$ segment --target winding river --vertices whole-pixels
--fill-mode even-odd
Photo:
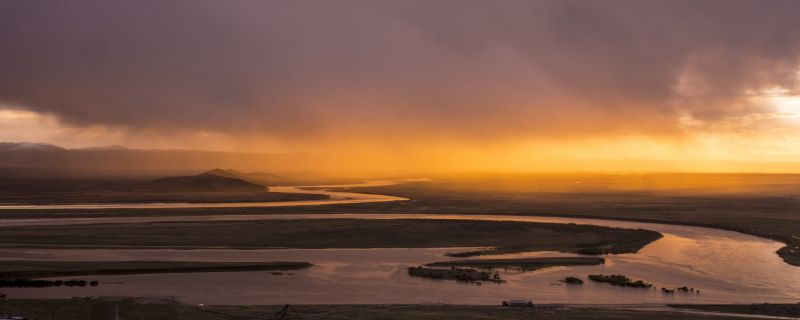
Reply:
[[[479,285],[411,278],[406,273],[406,267],[437,261],[450,260],[443,254],[457,249],[451,248],[329,249],[280,249],[258,250],[207,249],[185,250],[163,249],[40,249],[14,248],[0,249],[0,259],[13,260],[125,261],[132,260],[217,261],[310,261],[314,267],[277,276],[267,272],[241,272],[92,276],[82,277],[101,281],[101,286],[81,288],[3,289],[10,297],[58,297],[100,295],[153,296],[172,296],[189,303],[220,304],[275,304],[292,303],[345,304],[422,303],[495,304],[504,299],[529,299],[539,303],[722,303],[797,302],[800,297],[800,269],[784,263],[774,252],[783,244],[770,240],[730,231],[699,227],[609,220],[497,215],[360,214],[271,214],[267,215],[247,215],[18,219],[0,220],[0,227],[35,225],[156,222],[161,221],[211,221],[232,220],[361,218],[366,219],[461,219],[592,224],[602,226],[651,229],[660,232],[665,236],[634,254],[608,255],[605,265],[549,268],[531,272],[503,271],[501,275],[507,283]],[[584,276],[595,273],[622,274],[669,288],[687,286],[699,289],[700,293],[663,294],[658,290],[623,288],[589,282],[581,286],[565,285],[557,281],[567,276]],[[284,187],[272,191],[328,194],[332,199],[311,201],[320,204],[395,201],[408,199],[390,196]],[[164,208],[157,204],[114,204],[115,208]],[[243,206],[247,203],[225,203],[197,204],[170,204],[168,205],[215,206]],[[535,252],[501,257],[566,255],[553,252]],[[368,185],[382,185],[390,182],[373,182]],[[297,201],[297,205],[312,205],[305,201]],[[264,206],[268,203],[257,203],[250,206]]]
[[[396,201],[405,201],[409,199],[403,197],[327,190],[334,188],[363,187],[370,187],[391,185],[401,181],[373,181],[355,184],[308,186],[277,186],[268,188],[271,192],[286,193],[320,194],[327,195],[329,199],[286,201],[258,202],[175,202],[153,203],[97,203],[75,204],[49,204],[33,205],[0,203],[0,210],[49,210],[80,209],[171,209],[194,208],[244,208],[302,206],[366,203]],[[403,181],[418,181],[422,179],[402,180]]]

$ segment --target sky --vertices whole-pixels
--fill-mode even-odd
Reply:
[[[0,140],[47,142],[73,148],[117,144],[136,148],[195,149],[275,153],[302,152],[316,154],[343,168],[395,171],[431,170],[472,171],[625,170],[638,171],[793,171],[800,166],[782,165],[800,160],[800,1],[680,0],[489,1],[455,0],[419,1],[316,1],[108,0],[44,1],[10,0],[0,3]]]

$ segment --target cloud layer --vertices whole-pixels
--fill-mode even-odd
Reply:
[[[282,139],[300,139],[345,134],[444,136],[470,140],[507,136],[550,137],[605,134],[676,135],[690,122],[702,130],[713,130],[740,119],[771,112],[771,107],[749,99],[754,94],[779,87],[790,93],[797,91],[800,54],[800,1],[652,1],[648,0],[544,1],[306,1],[12,1],[3,1],[0,13],[0,101],[39,113],[51,114],[71,126],[105,126],[165,132],[191,130]]]

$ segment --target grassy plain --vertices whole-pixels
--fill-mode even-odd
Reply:
[[[574,224],[528,223],[492,221],[403,219],[383,220],[345,219],[301,219],[293,220],[225,221],[195,222],[169,222],[12,227],[0,228],[0,246],[12,247],[89,248],[145,248],[149,247],[174,248],[205,248],[220,247],[249,249],[282,247],[289,248],[313,248],[484,247],[488,248],[459,254],[465,256],[533,251],[594,252],[635,252],[648,243],[662,237],[659,233],[647,230],[614,228]]]

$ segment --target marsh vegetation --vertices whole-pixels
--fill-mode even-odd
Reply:
[[[594,282],[608,283],[614,286],[618,286],[638,288],[650,288],[654,285],[645,282],[641,280],[633,280],[623,275],[608,275],[594,274],[587,277]]]
[[[447,268],[433,268],[421,266],[408,268],[408,274],[415,277],[419,277],[437,280],[451,280],[474,283],[487,282],[501,283],[506,281],[501,279],[499,273],[485,271],[469,268],[459,268],[455,267]]]
[[[65,286],[66,287],[78,287],[95,286],[99,285],[99,281],[91,281],[75,279],[65,280],[44,280],[21,278],[15,278],[11,279],[0,279],[0,288],[34,288],[57,287]]]
[[[82,275],[111,275],[156,273],[215,272],[293,270],[303,269],[313,266],[307,262],[197,262],[165,261],[3,261],[0,265],[0,279],[19,278],[25,277],[29,278],[58,277]]]
[[[581,279],[576,277],[570,276],[569,277],[565,277],[561,282],[563,282],[567,284],[580,285],[584,284],[584,280]]]

